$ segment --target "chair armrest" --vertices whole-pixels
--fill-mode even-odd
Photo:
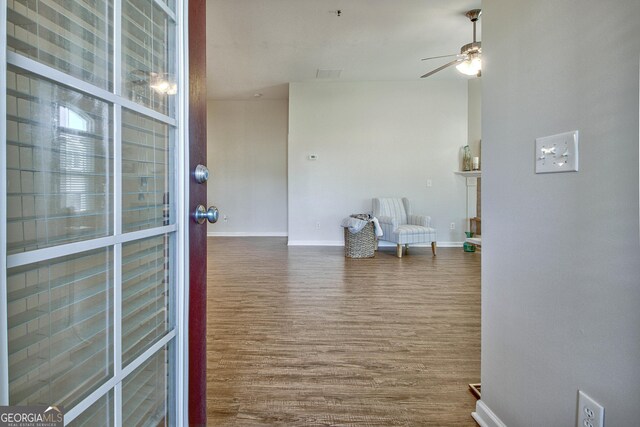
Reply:
[[[431,220],[430,216],[416,215],[408,215],[408,223],[411,225],[417,225],[426,227],[430,227],[431,223]]]

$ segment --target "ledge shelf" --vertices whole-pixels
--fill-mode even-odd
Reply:
[[[479,170],[475,171],[456,171],[454,172],[455,174],[470,178],[476,177],[479,178],[481,177],[481,171]]]
[[[465,239],[466,244],[467,243],[477,246],[482,246],[482,240],[480,236],[476,237],[468,238]]]

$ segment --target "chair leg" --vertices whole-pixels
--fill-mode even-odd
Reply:
[[[433,256],[436,256],[436,242],[434,241],[435,242],[431,242],[431,244]]]
[[[408,255],[409,248],[409,244],[405,244],[405,254]]]
[[[377,238],[375,241],[375,246],[374,251],[378,251],[379,244],[379,240]]]
[[[398,258],[401,258],[402,256],[402,246],[401,244],[397,244],[397,250],[396,254]]]

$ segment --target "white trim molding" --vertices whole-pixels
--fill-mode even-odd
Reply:
[[[290,246],[344,246],[344,242],[342,240],[336,241],[324,241],[326,240],[318,241],[296,240],[289,240],[287,244]]]
[[[189,259],[189,224],[191,212],[189,196],[190,185],[189,154],[189,36],[189,0],[177,0],[175,3],[177,35],[177,65],[179,90],[177,115],[179,127],[177,131],[176,164],[177,179],[175,183],[178,200],[176,204],[177,221],[180,226],[176,233],[176,279],[177,289],[174,301],[176,305],[174,316],[176,328],[174,383],[175,397],[176,426],[188,426],[189,376],[189,356],[188,352],[189,344],[189,286],[190,282]]]
[[[214,232],[207,232],[207,237],[288,237],[288,232],[222,232],[218,231]],[[344,241],[342,240],[333,241],[319,240],[289,240],[287,244],[290,246],[328,246],[332,247],[339,246],[344,246]],[[444,248],[461,248],[464,242],[437,242],[437,247]],[[397,244],[384,241],[379,241],[379,247],[395,247]],[[430,247],[430,243],[418,243],[416,244],[411,244],[410,247]]]
[[[208,232],[207,235],[209,237],[287,237],[289,233],[285,232]]]
[[[441,242],[437,241],[436,246],[440,248],[451,247],[462,247],[464,242]],[[385,241],[379,241],[379,247],[394,247],[398,244],[394,243]],[[414,244],[409,244],[410,247],[431,247],[431,243],[416,243]]]
[[[476,422],[482,427],[508,427],[499,418],[481,399],[476,402],[476,411],[471,413],[471,415]]]
[[[436,242],[437,247],[446,248],[444,247],[459,248],[463,247],[463,242]],[[429,244],[420,244],[418,245],[409,245],[412,246],[424,246],[426,247],[431,245]]]
[[[344,240],[334,241],[324,241],[326,240],[318,241],[296,240],[289,240],[288,246],[344,246]],[[450,247],[459,248],[463,246],[463,242],[436,242],[437,246],[441,248]],[[395,247],[397,244],[389,242],[383,241],[379,241],[379,247]],[[410,244],[410,247],[428,247],[432,246],[428,243],[420,243],[416,244]]]

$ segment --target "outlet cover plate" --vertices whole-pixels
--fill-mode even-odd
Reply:
[[[578,130],[555,135],[537,138],[535,142],[535,169],[536,173],[546,173],[569,172],[578,171]]]
[[[604,427],[604,407],[583,392],[579,390],[578,403],[577,427]]]

